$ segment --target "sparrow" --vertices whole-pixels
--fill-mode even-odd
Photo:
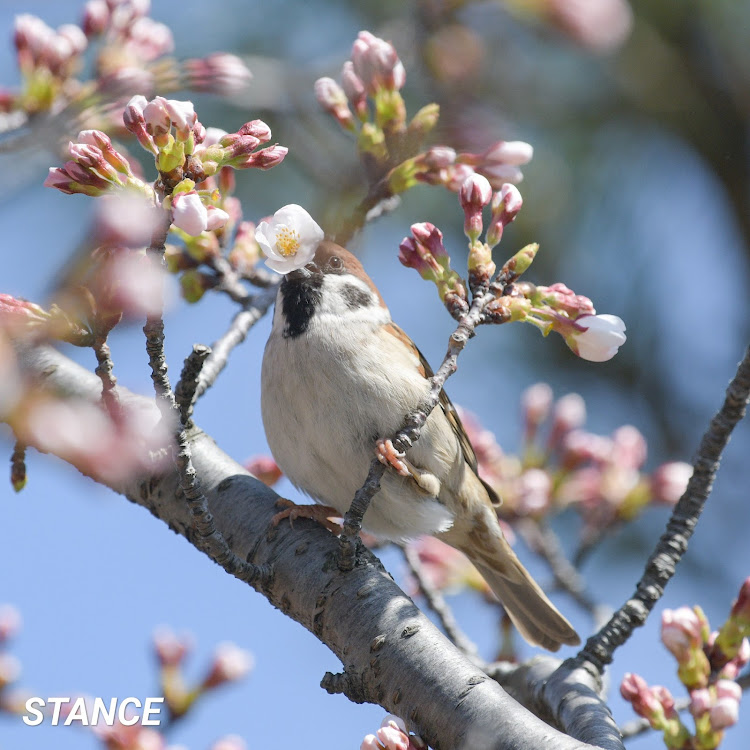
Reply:
[[[405,454],[398,453],[386,438],[399,431],[407,415],[423,405],[428,395],[432,370],[411,339],[393,322],[383,298],[355,256],[329,240],[321,240],[310,263],[286,274],[279,285],[270,336],[264,351],[261,380],[262,417],[271,453],[282,471],[299,490],[343,516],[366,477],[375,454],[388,466],[364,519],[363,528],[381,539],[402,542],[421,535],[432,535],[464,553],[482,575],[523,637],[530,643],[555,651],[563,644],[580,644],[579,636],[528,573],[504,537],[495,510],[501,499],[478,475],[477,458],[454,406],[444,392],[424,425],[420,437]],[[296,506],[291,518],[305,514],[303,506]]]

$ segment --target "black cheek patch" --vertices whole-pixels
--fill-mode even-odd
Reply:
[[[350,309],[356,309],[372,305],[373,301],[371,293],[363,290],[352,284],[345,284],[341,290],[342,297],[344,301]]]
[[[284,315],[287,323],[283,332],[284,338],[295,338],[303,334],[308,328],[317,306],[320,302],[322,296],[321,289],[323,281],[322,277],[313,276],[313,277],[298,281],[290,281],[285,278],[281,283],[282,306]]]

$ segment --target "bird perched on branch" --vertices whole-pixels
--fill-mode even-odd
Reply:
[[[278,465],[296,487],[343,516],[366,477],[374,454],[388,466],[362,523],[365,529],[381,538],[400,541],[425,534],[434,536],[463,552],[479,570],[524,638],[531,643],[555,651],[563,644],[579,644],[579,636],[527,572],[503,536],[494,507],[500,502],[494,491],[478,477],[476,456],[453,405],[443,391],[439,404],[429,415],[419,438],[405,454],[398,453],[387,438],[400,430],[406,416],[424,404],[430,389],[431,369],[411,339],[393,321],[382,297],[353,254],[327,240],[321,240],[309,263],[286,273],[279,287],[271,333],[265,349],[262,370],[262,414],[269,445]],[[293,513],[320,517],[321,513],[301,511],[298,505]]]

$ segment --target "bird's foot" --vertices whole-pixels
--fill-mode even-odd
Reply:
[[[319,505],[298,505],[287,499],[281,498],[276,502],[277,506],[285,509],[274,515],[271,521],[272,525],[276,526],[283,520],[288,518],[291,527],[297,518],[307,518],[312,520],[323,526],[332,533],[338,536],[341,532],[341,525],[331,520],[332,517],[338,518],[342,517],[339,511],[329,506]]]
[[[381,463],[394,469],[400,475],[406,477],[411,475],[408,464],[404,459],[405,453],[398,451],[393,444],[392,440],[388,439],[379,439],[376,444],[376,456]]]

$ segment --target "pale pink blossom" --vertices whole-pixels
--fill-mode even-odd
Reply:
[[[718,698],[714,704],[709,710],[709,717],[711,728],[715,731],[721,731],[737,723],[739,716],[739,700],[731,697],[726,697],[722,698]]]
[[[173,667],[179,665],[187,654],[193,647],[193,641],[191,637],[187,636],[180,637],[169,628],[165,626],[160,626],[154,632],[152,638],[155,653],[159,662],[162,667]]]
[[[172,204],[172,221],[175,226],[192,236],[197,236],[207,229],[208,217],[207,209],[197,192],[192,191],[184,193],[180,193],[173,197]]]
[[[637,428],[631,425],[624,425],[615,430],[612,436],[613,448],[611,460],[619,466],[631,469],[639,469],[645,462],[647,455],[647,446],[645,438]]]
[[[617,316],[607,314],[583,316],[575,321],[578,327],[584,329],[575,331],[565,339],[569,347],[580,357],[589,361],[598,362],[604,362],[614,357],[618,350],[626,341],[624,322]]]
[[[0,644],[12,638],[20,630],[22,622],[21,614],[17,608],[9,604],[0,605]]]
[[[483,160],[487,165],[504,164],[518,166],[528,163],[533,158],[533,147],[528,143],[521,141],[498,141],[490,146],[483,154]]]
[[[708,688],[700,688],[690,691],[690,702],[689,709],[691,714],[695,717],[699,717],[710,709],[714,702]]]
[[[225,226],[230,219],[229,213],[219,208],[209,204],[206,208],[207,215],[206,228],[207,231],[212,231]]]
[[[178,131],[187,132],[196,124],[197,118],[192,101],[184,101],[168,99],[166,102],[166,107],[171,119],[172,123]]]
[[[545,383],[537,383],[524,390],[521,397],[521,406],[527,439],[533,436],[540,425],[547,419],[553,400],[553,392],[549,385]]]
[[[226,642],[218,645],[215,650],[213,662],[209,673],[203,682],[204,688],[212,688],[224,683],[236,681],[245,677],[253,669],[254,661],[251,653],[230,642]]]
[[[688,659],[689,650],[702,647],[702,638],[703,624],[693,608],[681,607],[675,610],[665,609],[662,614],[661,638],[663,643],[677,659],[681,663]]]
[[[247,750],[247,745],[243,738],[237,735],[229,735],[218,740],[211,746],[210,750]]]
[[[676,504],[684,493],[694,469],[690,464],[683,462],[668,462],[658,467],[651,476],[651,488],[654,499],[658,502],[664,503],[671,506]]]

